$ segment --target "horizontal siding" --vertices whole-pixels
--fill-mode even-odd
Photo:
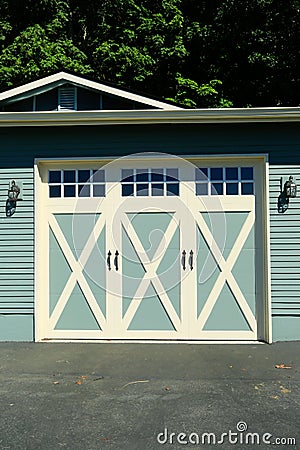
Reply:
[[[279,213],[277,206],[278,198],[280,194],[281,188],[288,179],[290,175],[294,176],[295,183],[300,184],[300,165],[284,165],[274,166],[270,165],[269,196],[270,194],[270,236],[271,258],[271,284],[272,306],[273,336],[273,341],[282,340],[300,340],[300,186],[297,197],[289,200],[289,206],[285,213]]]
[[[0,165],[4,167],[32,167],[34,158],[60,157],[91,157],[122,156],[134,153],[147,152],[164,152],[179,155],[196,155],[268,153],[270,158],[270,164],[299,164],[300,140],[300,131],[298,123],[262,123],[240,124],[189,124],[141,125],[101,126],[41,127],[0,128],[0,150],[2,150]],[[12,160],[12,153],[16,157]]]
[[[0,128],[0,198],[2,206],[0,210],[0,283],[3,288],[0,292],[0,313],[13,311],[8,321],[10,325],[13,316],[20,323],[22,315],[17,314],[21,309],[25,316],[33,305],[33,282],[34,278],[33,243],[34,218],[33,207],[34,196],[33,175],[34,158],[114,157],[143,152],[159,152],[181,155],[256,154],[263,153],[269,155],[270,171],[271,257],[272,306],[274,329],[274,341],[282,338],[281,327],[291,327],[289,337],[300,338],[300,314],[298,314],[299,295],[296,288],[296,282],[300,277],[300,190],[297,198],[290,201],[290,207],[286,213],[281,215],[277,211],[277,199],[280,192],[280,177],[284,176],[284,181],[291,175],[295,175],[300,186],[300,128],[298,123],[263,123],[233,124],[187,124],[96,126]],[[19,202],[16,214],[11,218],[5,218],[4,208],[7,192],[8,183],[12,178],[23,182],[24,201]],[[7,296],[7,277],[12,277],[15,281],[15,286],[23,287],[23,291],[15,288],[16,296]],[[299,317],[298,323],[294,318]]]
[[[0,340],[33,340],[34,289],[34,193],[33,172],[33,168],[0,169],[0,199],[2,206],[0,216]],[[15,180],[17,184],[21,182],[23,186],[23,200],[18,202],[15,214],[11,217],[5,217],[5,206],[8,187],[10,180]]]

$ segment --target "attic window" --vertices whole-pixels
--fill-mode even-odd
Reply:
[[[63,86],[58,89],[58,110],[61,111],[76,111],[77,109],[77,96],[76,87],[72,86]]]

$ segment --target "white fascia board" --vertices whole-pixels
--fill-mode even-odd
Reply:
[[[105,93],[148,105],[160,109],[168,109],[181,110],[182,108],[151,99],[146,97],[128,92],[124,90],[104,85],[104,84],[88,80],[84,78],[73,75],[63,72],[57,73],[33,82],[28,83],[19,87],[11,89],[0,94],[0,102],[29,92],[41,89],[46,86],[54,83],[66,81],[84,87],[100,91]]]
[[[146,110],[82,111],[63,112],[59,111],[43,112],[0,112],[0,126],[59,126],[92,125],[139,124],[172,123],[239,123],[262,122],[300,122],[300,107],[290,108],[281,108],[227,108],[223,109],[165,110]]]

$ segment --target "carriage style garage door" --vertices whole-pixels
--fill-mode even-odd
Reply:
[[[264,339],[268,318],[264,281],[264,231],[262,182],[264,166],[261,159],[234,158],[195,160],[191,163],[178,157],[145,157],[120,159],[109,163],[93,160],[63,161],[38,161],[36,168],[36,339],[66,339],[205,340],[249,340]]]

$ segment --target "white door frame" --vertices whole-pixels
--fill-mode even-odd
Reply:
[[[265,281],[261,285],[262,304],[258,310],[258,314],[263,314],[263,320],[258,316],[259,328],[257,338],[271,343],[271,312],[270,289],[269,229],[268,180],[268,165],[266,155],[221,155],[217,156],[197,157],[196,156],[185,158],[193,164],[200,160],[202,166],[206,162],[212,165],[221,164],[243,165],[246,161],[255,164],[257,178],[254,183],[259,187],[260,195],[255,198],[255,206],[259,224],[254,225],[262,232],[257,241],[260,241],[262,255],[260,267],[256,267],[256,273],[262,273],[261,277]],[[45,234],[45,200],[48,196],[48,184],[42,181],[46,181],[46,172],[49,167],[70,168],[81,165],[93,167],[98,163],[102,165],[108,161],[97,158],[82,158],[62,159],[36,159],[35,164],[35,277],[35,341],[44,340],[47,335],[45,320],[45,292],[49,292],[49,284],[47,274],[45,270],[45,255],[48,255],[49,247]],[[164,155],[163,160],[156,161],[157,156],[149,154],[142,161],[135,155],[127,160],[132,163],[145,167],[145,162],[151,160],[151,167],[159,167],[169,159],[174,161],[173,155]],[[183,276],[182,283],[184,289],[184,283],[191,285],[191,279]],[[222,331],[220,335],[220,340],[226,339],[226,332]],[[182,182],[182,190],[192,188]],[[206,337],[203,333],[199,339],[209,339],[209,331]],[[119,277],[111,278],[111,282],[116,283]],[[121,333],[119,338],[126,340],[126,336]],[[72,339],[69,335],[61,338],[67,340]],[[222,261],[226,266],[230,261]],[[202,314],[198,321],[204,320]],[[186,247],[193,245],[191,241]],[[64,211],[63,203],[60,210]],[[119,337],[112,336],[112,340]],[[196,276],[194,271],[191,276]],[[79,337],[74,335],[74,340]],[[208,314],[204,310],[203,315]],[[215,248],[216,253],[219,250]],[[192,204],[188,205],[193,208]]]

